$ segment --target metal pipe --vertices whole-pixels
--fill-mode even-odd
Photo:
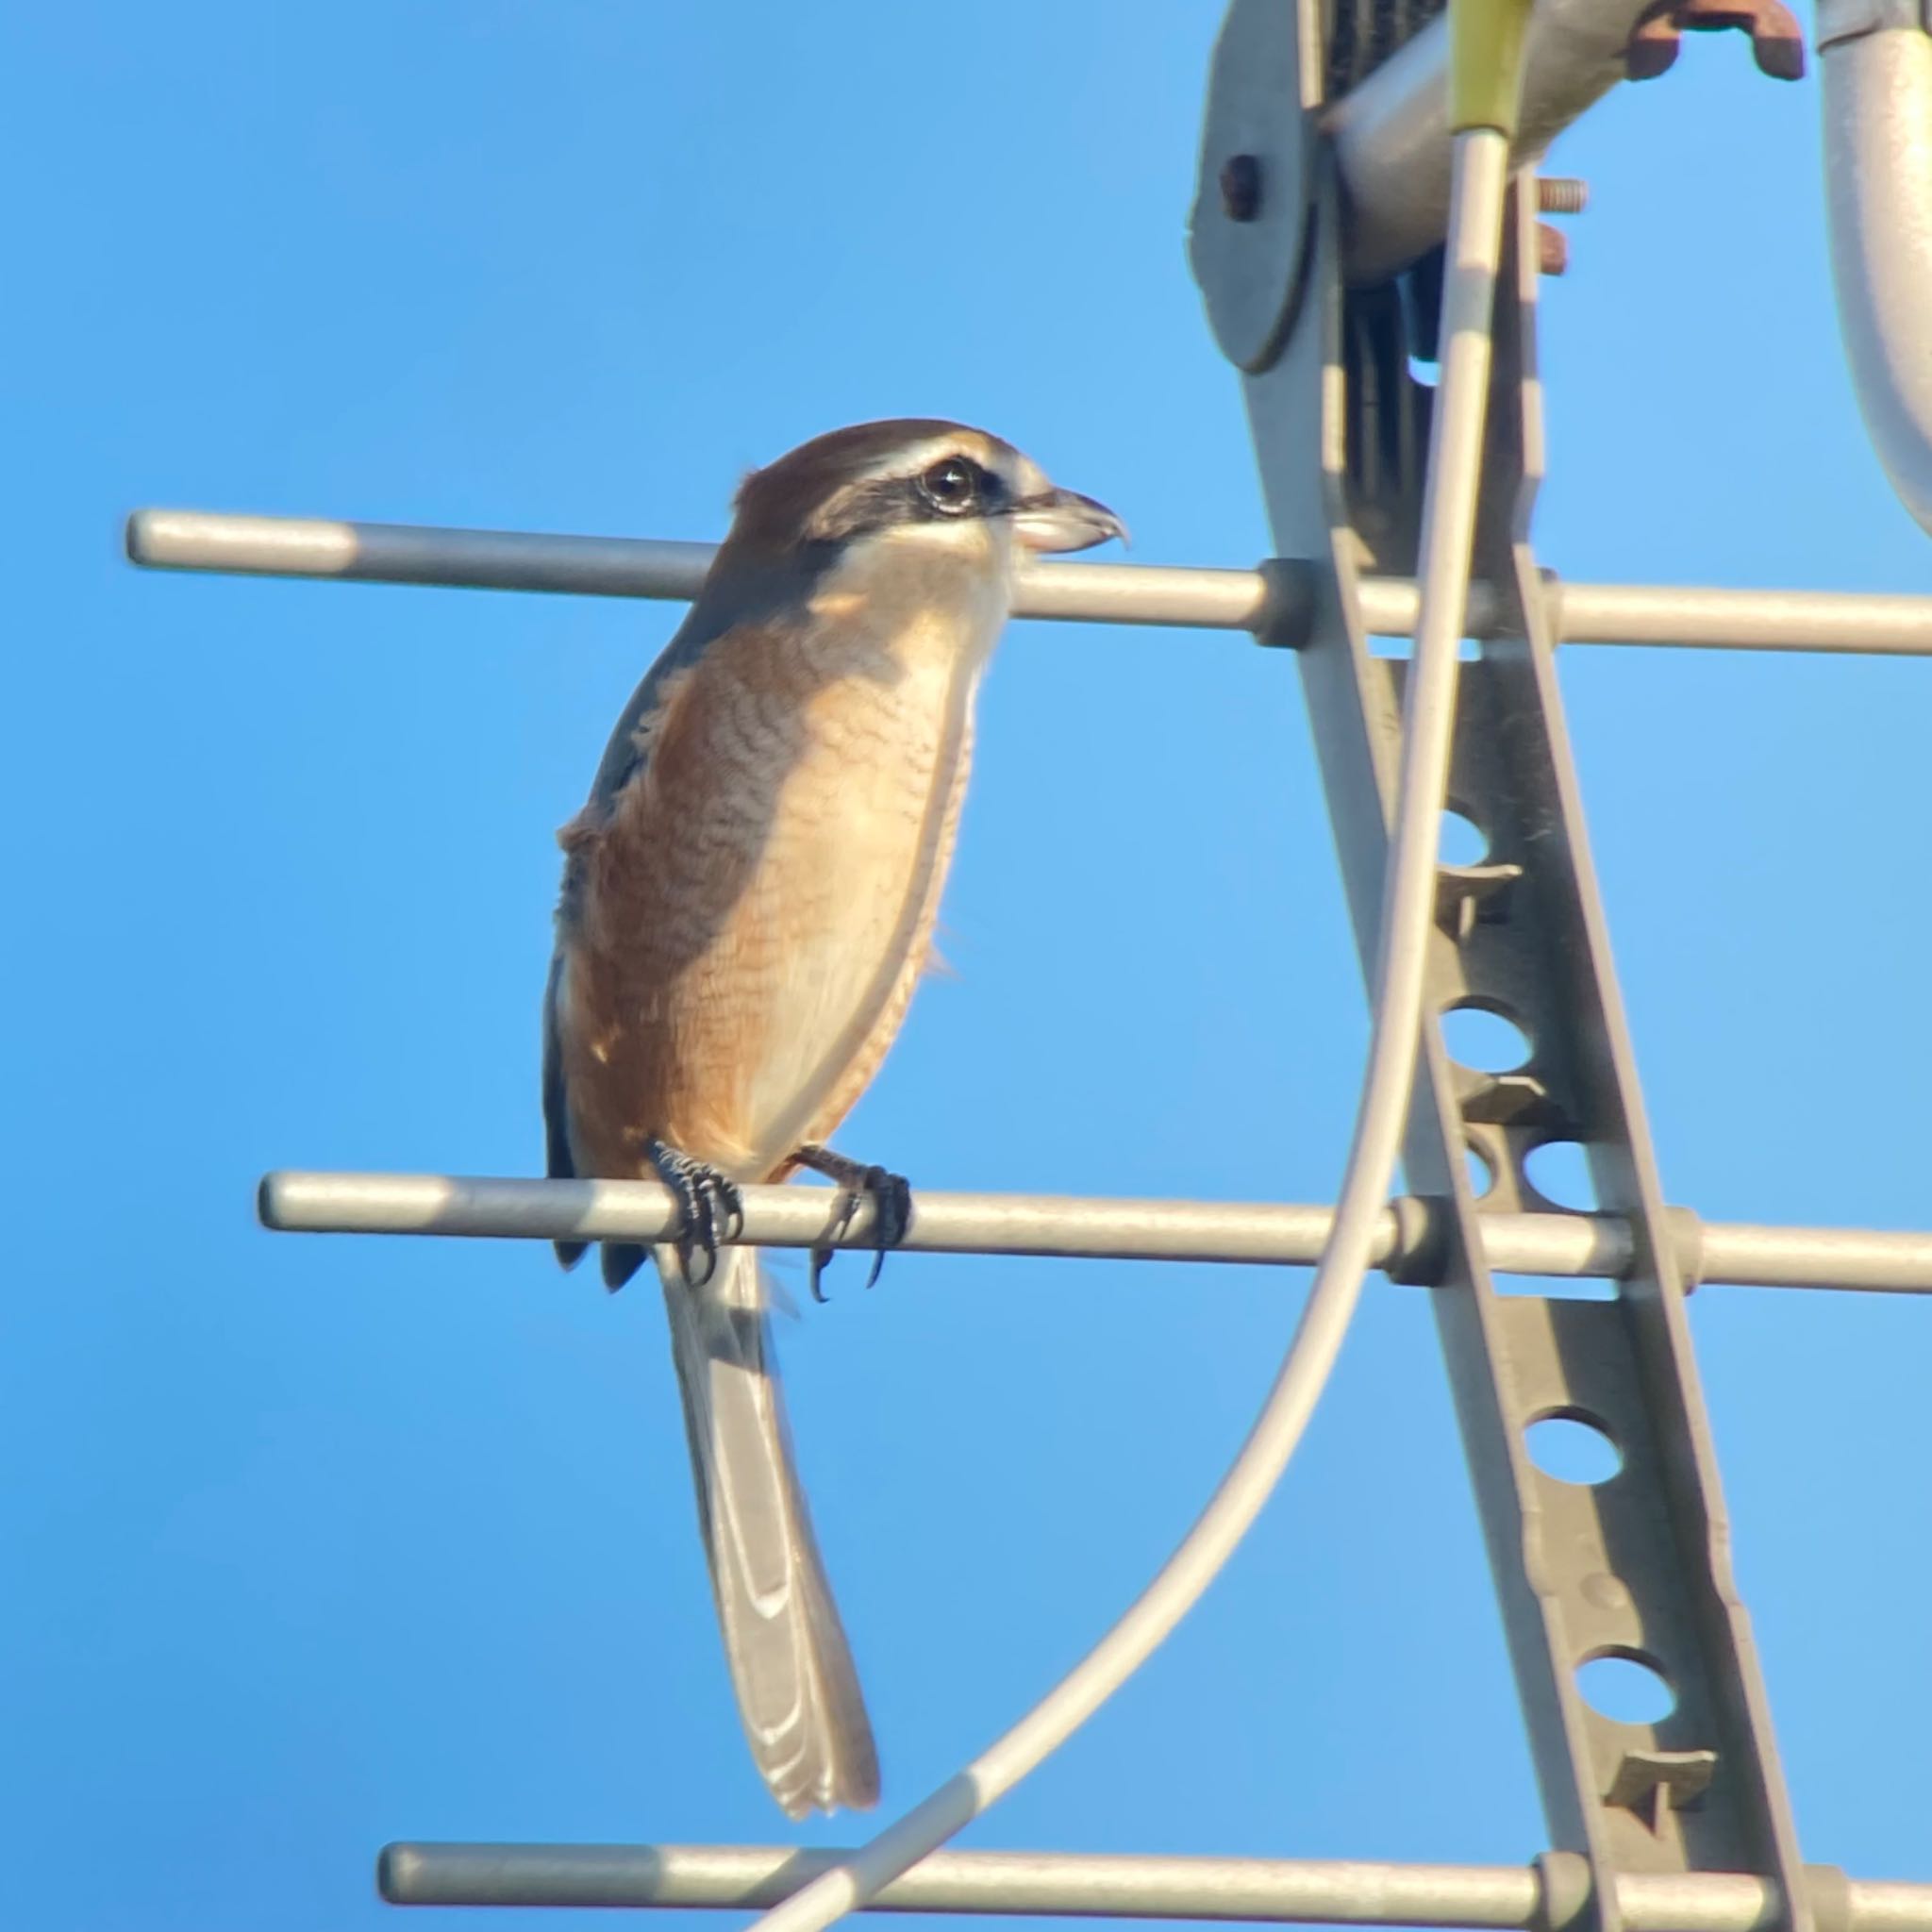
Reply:
[[[1902,594],[1774,591],[1740,591],[1672,586],[1639,586],[1570,583],[1544,572],[1541,586],[1546,622],[1561,643],[1687,647],[1878,655],[1932,655],[1932,598]],[[1374,635],[1403,637],[1413,633],[1418,607],[1416,586],[1408,579],[1365,578],[1358,589],[1364,625]],[[1497,635],[1496,601],[1489,584],[1473,585],[1467,633],[1479,638]]]
[[[713,544],[641,539],[606,538],[144,508],[128,517],[125,552],[135,564],[148,568],[478,589],[498,589],[684,601],[696,596],[715,553]],[[1025,617],[1253,630],[1268,624],[1272,591],[1263,572],[1070,562],[1030,567],[1022,574],[1014,613]]]
[[[1319,1259],[1333,1217],[1326,1207],[920,1191],[903,1248],[911,1252],[1311,1266]],[[275,1231],[655,1242],[675,1237],[679,1214],[672,1195],[656,1183],[284,1171],[265,1175],[258,1191],[259,1220]],[[1713,1284],[1932,1292],[1932,1234],[1708,1223],[1676,1209],[1680,1259],[1689,1278]],[[1613,1215],[1494,1213],[1481,1217],[1490,1266],[1498,1272],[1557,1277],[1621,1277],[1632,1263],[1627,1224]],[[830,1188],[790,1186],[745,1188],[742,1242],[756,1246],[867,1248],[872,1239],[873,1205],[863,1200],[841,1227],[842,1197]],[[1441,1209],[1436,1203],[1402,1196],[1382,1213],[1371,1260],[1401,1281],[1429,1279]]]
[[[1042,1853],[941,1852],[884,1890],[871,1909],[1482,1928],[1482,1932],[1525,1932],[1546,1924],[1547,1858],[1526,1867]],[[640,1846],[398,1843],[384,1848],[377,1865],[381,1896],[395,1905],[763,1908],[778,1902],[850,1855],[839,1851],[750,1846]],[[1619,1898],[1627,1932],[1767,1932],[1778,1917],[1771,1889],[1761,1878],[1740,1874],[1630,1875],[1619,1878]],[[1842,1895],[1847,1908],[1839,1932],[1932,1932],[1932,1885],[1846,1880],[1832,1868],[1809,1867],[1815,1898]]]
[[[1841,332],[1867,431],[1896,494],[1924,529],[1932,534],[1932,18],[1918,0],[1819,0],[1816,31],[1824,68],[1822,93],[1825,181],[1833,268]]]
[[[678,600],[693,597],[715,552],[710,544],[146,509],[128,518],[125,541],[129,559],[145,568]],[[1932,596],[1571,584],[1546,577],[1549,622],[1565,642],[1932,656]],[[1315,588],[1308,567],[1279,559],[1254,571],[1065,562],[1037,565],[1022,574],[1014,608],[1019,617],[1253,631],[1290,646],[1305,638]],[[1364,620],[1378,636],[1409,636],[1417,621],[1417,589],[1412,579],[1372,578],[1360,587]],[[1496,601],[1489,585],[1473,585],[1467,624],[1475,637],[1496,634]]]
[[[1844,1230],[1741,1224],[1705,1224],[1702,1228],[1702,1274],[1691,1276],[1707,1282],[1799,1288],[1813,1287],[1907,1292],[1932,1292],[1932,1235],[1872,1230]]]
[[[1932,655],[1932,597],[1880,593],[1841,593],[1796,591],[1734,591],[1684,587],[1570,584],[1553,580],[1545,585],[1553,628],[1560,641],[1573,643],[1691,646],[1708,648],[1918,656]]]
[[[689,600],[698,592],[716,549],[712,544],[143,508],[130,515],[125,534],[129,560],[148,568],[334,578],[358,581]]]
[[[1351,285],[1381,280],[1444,239],[1451,198],[1447,14],[1430,23],[1329,110],[1324,119],[1344,190],[1343,269]],[[1623,56],[1647,0],[1540,0],[1531,14],[1525,42],[1521,118],[1511,149],[1517,166],[1539,158],[1557,135],[1626,75]]]

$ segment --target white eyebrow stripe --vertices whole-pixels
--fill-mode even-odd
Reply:
[[[852,482],[861,484],[910,476],[948,456],[958,456],[984,468],[998,469],[996,461],[989,461],[986,454],[971,446],[958,434],[933,437],[916,444],[907,445],[855,474]]]
[[[1022,500],[1053,488],[1043,472],[1021,452],[999,440],[963,427],[907,443],[867,464],[854,467],[809,516],[808,533],[820,536],[837,534],[847,520],[854,506],[886,484],[909,484],[931,465],[955,457],[989,473],[1000,483],[1008,500],[978,506],[975,519],[1005,513]],[[916,512],[908,501],[905,514],[909,522]]]

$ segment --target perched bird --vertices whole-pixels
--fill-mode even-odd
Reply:
[[[1015,564],[1028,552],[1079,550],[1125,532],[1109,509],[1054,486],[1021,452],[991,435],[941,420],[895,420],[847,427],[810,441],[744,480],[731,527],[687,620],[642,680],[611,737],[584,808],[558,836],[567,857],[543,1019],[543,1094],[551,1176],[661,1177],[685,1204],[684,1239],[653,1253],[664,1290],[712,1587],[739,1706],[759,1771],[788,1814],[875,1802],[879,1777],[869,1719],[791,1460],[755,1250],[716,1244],[738,1209],[738,1184],[777,1181],[807,1166],[876,1197],[882,1245],[904,1236],[906,1184],[823,1145],[868,1085],[902,1024],[929,947],[968,774],[975,687],[1008,612]],[[614,1290],[642,1264],[641,1247],[605,1243],[603,1277]],[[568,1267],[585,1244],[558,1244]]]

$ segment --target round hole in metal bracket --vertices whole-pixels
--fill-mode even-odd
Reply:
[[[1528,1038],[1513,1021],[1486,1008],[1473,1004],[1449,1008],[1441,1016],[1444,1047],[1457,1061],[1479,1072],[1500,1073],[1522,1067],[1531,1056]]]
[[[1440,862],[1445,865],[1468,867],[1481,864],[1489,853],[1489,841],[1478,826],[1464,814],[1446,809],[1443,813],[1440,849]]]
[[[1574,1141],[1558,1140],[1542,1142],[1530,1149],[1524,1160],[1524,1172],[1531,1186],[1549,1202],[1560,1208],[1580,1212],[1594,1212],[1599,1206],[1583,1144]]]
[[[1540,1471],[1556,1480],[1578,1486],[1596,1486],[1618,1474],[1623,1465],[1623,1456],[1614,1437],[1600,1418],[1579,1407],[1565,1407],[1548,1411],[1531,1420],[1525,1430],[1525,1442],[1531,1460]]]
[[[1657,1660],[1645,1653],[1619,1645],[1596,1652],[1577,1666],[1576,1682],[1585,1702],[1601,1716],[1630,1724],[1653,1724],[1671,1715],[1677,1698]]]
[[[1440,362],[1410,354],[1407,358],[1408,373],[1412,380],[1423,386],[1434,388],[1439,387],[1441,376]]]
[[[1465,1148],[1465,1159],[1467,1182],[1472,1197],[1479,1199],[1489,1193],[1494,1185],[1494,1174],[1487,1157],[1473,1145]]]

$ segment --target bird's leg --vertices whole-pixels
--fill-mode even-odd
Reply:
[[[720,1170],[653,1136],[645,1141],[643,1150],[661,1180],[677,1199],[682,1214],[682,1226],[677,1243],[689,1284],[694,1288],[708,1284],[716,1270],[721,1234],[727,1239],[741,1233],[743,1226],[742,1197],[737,1183]],[[702,1276],[692,1275],[691,1262],[693,1253],[704,1256],[705,1265]]]
[[[792,1152],[792,1160],[828,1177],[844,1191],[844,1201],[835,1231],[841,1234],[849,1227],[861,1200],[869,1196],[874,1206],[874,1257],[866,1287],[870,1288],[878,1280],[887,1250],[901,1243],[909,1228],[911,1209],[910,1187],[905,1177],[875,1164],[864,1163],[816,1143],[805,1143]],[[809,1287],[815,1300],[826,1300],[820,1287],[821,1276],[835,1250],[820,1247],[811,1251]]]

